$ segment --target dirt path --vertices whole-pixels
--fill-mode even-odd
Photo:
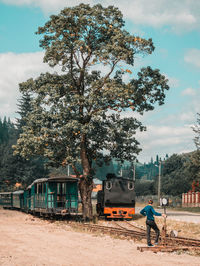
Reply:
[[[57,223],[50,223],[20,212],[0,209],[0,265],[7,266],[15,265],[20,266],[60,265],[73,265],[88,266],[93,265],[97,266],[102,265],[116,266],[137,265],[160,265],[164,266],[179,265],[200,265],[200,258],[184,254],[179,255],[175,254],[161,253],[154,254],[150,252],[146,252],[142,253],[136,250],[138,245],[145,245],[140,243],[135,243],[132,241],[115,239],[108,236],[96,236],[89,234],[74,231],[66,225],[61,225]]]

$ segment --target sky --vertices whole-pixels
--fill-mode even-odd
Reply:
[[[125,112],[127,116],[135,116],[140,119],[147,128],[146,132],[136,134],[143,152],[138,157],[139,162],[149,162],[153,157],[154,161],[157,155],[163,159],[166,155],[179,154],[192,151],[196,149],[193,139],[195,135],[191,127],[196,124],[197,114],[200,110],[200,1],[196,0],[106,0],[99,1],[93,0],[80,1],[62,0],[0,0],[0,117],[10,117],[13,122],[17,114],[17,102],[20,98],[19,88],[18,84],[26,80],[31,77],[36,78],[41,72],[52,71],[43,61],[44,52],[39,46],[39,42],[40,36],[35,34],[39,26],[43,26],[48,20],[50,15],[59,13],[63,8],[85,3],[92,6],[99,3],[104,6],[113,5],[119,8],[123,14],[126,25],[125,28],[132,34],[138,35],[144,38],[152,38],[156,48],[153,54],[144,58],[137,58],[136,63],[136,69],[150,65],[153,68],[157,68],[168,78],[170,88],[166,95],[165,105],[159,106],[156,105],[154,110],[146,113],[142,117],[129,111]]]

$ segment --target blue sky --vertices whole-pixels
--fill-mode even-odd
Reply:
[[[146,113],[143,117],[136,116],[147,126],[147,132],[138,134],[138,138],[141,144],[143,150],[137,158],[142,162],[146,162],[150,161],[151,157],[155,158],[157,154],[163,158],[166,154],[181,153],[195,150],[195,146],[193,142],[194,134],[191,128],[196,122],[196,115],[200,110],[200,75],[200,1],[192,0],[153,0],[149,1],[145,0],[104,0],[100,1],[92,0],[81,1],[49,0],[0,0],[0,118],[5,116],[15,119],[17,110],[16,103],[20,96],[17,85],[31,77],[36,77],[42,72],[49,71],[48,65],[42,63],[43,52],[39,45],[39,36],[34,34],[39,26],[43,26],[51,14],[56,14],[65,7],[75,5],[82,2],[92,4],[100,3],[104,6],[113,5],[117,6],[122,11],[126,24],[126,29],[130,32],[145,38],[152,38],[156,48],[153,54],[144,58],[140,58],[136,60],[136,71],[141,67],[149,65],[160,70],[169,80],[170,89],[166,95],[165,105],[156,107],[154,111]],[[136,115],[128,111],[126,114],[130,116]]]

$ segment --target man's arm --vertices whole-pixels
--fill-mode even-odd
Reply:
[[[152,213],[156,216],[162,216],[162,214],[155,211],[153,207],[151,207]]]
[[[140,214],[143,214],[141,215],[146,216],[146,211],[144,207],[140,212]]]

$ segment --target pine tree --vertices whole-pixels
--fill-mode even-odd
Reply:
[[[22,96],[18,101],[17,107],[18,105],[18,110],[17,112],[20,116],[20,118],[16,118],[16,125],[19,131],[19,135],[22,131],[22,127],[26,125],[27,121],[28,114],[31,113],[32,109],[31,102],[31,98],[30,93],[26,92],[25,91]]]

